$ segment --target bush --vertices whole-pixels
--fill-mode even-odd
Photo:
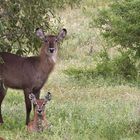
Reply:
[[[123,53],[123,55],[118,56],[112,59],[108,58],[107,52],[103,52],[105,51],[101,52],[100,51],[100,55],[101,61],[99,61],[94,69],[92,68],[88,69],[90,68],[70,68],[66,70],[64,70],[64,73],[70,77],[77,80],[86,81],[87,84],[87,81],[98,84],[104,84],[100,82],[102,78],[102,82],[105,82],[110,85],[118,84],[133,83],[139,83],[140,76],[139,78],[137,70],[135,64],[131,58],[128,53]]]
[[[96,18],[94,26],[96,26],[99,30],[100,28],[100,32],[104,39],[108,42],[108,46],[117,48],[121,55],[119,58],[115,58],[112,63],[116,70],[117,71],[113,74],[117,73],[128,79],[136,79],[137,76],[139,80],[140,60],[139,62],[140,56],[140,38],[139,40],[140,32],[140,13],[139,15],[140,7],[140,1],[138,0],[119,0],[115,1],[111,1],[111,4],[107,7],[100,10],[99,11],[97,18]],[[102,63],[104,63],[103,60]]]
[[[139,13],[140,9],[140,1],[138,0],[132,0],[134,1],[128,0],[119,0],[117,1],[112,1],[112,4],[107,8],[99,11],[98,17],[96,20],[96,26],[100,29],[103,36],[115,46],[117,45],[121,45],[121,47],[127,48],[131,48],[131,49],[136,51],[136,56],[137,54],[140,58],[140,54],[138,53],[140,49],[140,42],[139,38],[140,32],[140,17]]]

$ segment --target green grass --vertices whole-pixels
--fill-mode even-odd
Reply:
[[[41,133],[36,133],[30,134],[26,131],[25,120],[25,110],[24,97],[22,92],[13,90],[9,90],[4,101],[2,105],[2,112],[5,123],[0,127],[0,136],[8,140],[140,140],[140,89],[135,85],[131,85],[127,84],[123,85],[115,84],[111,84],[108,87],[107,84],[103,84],[103,82],[108,82],[101,78],[95,79],[94,82],[86,77],[85,79],[70,79],[69,76],[65,75],[64,70],[68,70],[72,68],[80,68],[87,69],[91,70],[95,68],[97,63],[96,58],[98,53],[102,48],[102,43],[98,37],[98,32],[96,29],[90,28],[91,16],[92,10],[96,13],[96,6],[103,6],[106,2],[101,1],[101,3],[94,0],[87,0],[89,1],[84,1],[82,6],[78,8],[74,9],[67,8],[65,11],[61,11],[57,14],[62,18],[63,25],[67,28],[68,32],[68,36],[60,48],[59,53],[59,59],[56,66],[47,83],[44,87],[41,92],[42,98],[48,90],[52,93],[52,101],[47,104],[46,109],[46,113],[48,122],[52,124],[52,128]],[[111,55],[114,55],[115,51],[113,50],[109,50]],[[117,79],[114,79],[113,83],[115,83]],[[93,48],[92,52],[89,51]],[[96,5],[92,5],[93,2]],[[30,116],[33,117],[33,114]]]
[[[139,127],[140,123],[139,104],[140,100],[139,95],[139,89],[133,87],[126,86],[104,87],[99,87],[88,85],[84,87],[68,83],[64,85],[64,84],[60,82],[54,86],[51,82],[50,84],[49,82],[48,89],[50,88],[53,94],[53,98],[51,102],[47,106],[47,110],[46,112],[48,121],[52,124],[52,128],[49,130],[42,133],[28,134],[24,125],[25,121],[25,110],[23,97],[22,93],[10,91],[7,96],[3,103],[3,116],[6,123],[1,127],[0,136],[1,136],[8,140],[17,140],[44,139],[50,139],[54,140],[58,139],[63,140],[67,139],[70,140],[88,140],[97,139],[101,140],[130,139],[140,139],[140,132]]]

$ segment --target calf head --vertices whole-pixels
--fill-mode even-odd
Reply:
[[[42,115],[44,112],[46,103],[51,100],[51,94],[52,93],[48,92],[44,99],[36,99],[35,95],[32,93],[29,95],[29,98],[34,105],[35,107],[35,114],[36,112],[39,116],[43,116]]]

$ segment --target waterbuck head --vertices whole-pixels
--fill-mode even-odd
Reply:
[[[63,40],[63,37],[64,39],[67,33],[67,30],[66,29],[62,29],[58,34],[59,35],[45,35],[45,34],[41,28],[37,28],[36,30],[36,34],[44,43],[43,51],[44,51],[46,55],[52,57],[50,56],[54,56],[56,55],[58,50],[58,46],[59,42]]]
[[[35,106],[35,113],[36,113],[40,116],[42,116],[44,112],[46,103],[51,100],[51,94],[52,93],[48,92],[44,99],[36,99],[35,95],[32,93],[29,95],[29,98],[31,101]]]

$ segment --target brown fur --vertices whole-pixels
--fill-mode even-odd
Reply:
[[[28,132],[40,132],[48,128],[48,124],[46,118],[45,112],[43,111],[41,116],[40,117],[37,113],[36,106],[34,112],[34,116],[33,120],[29,122],[27,128]],[[45,101],[43,99],[39,99],[38,101],[37,99],[37,103],[40,107],[43,103]],[[38,126],[38,121],[41,121],[40,125],[42,126]]]

